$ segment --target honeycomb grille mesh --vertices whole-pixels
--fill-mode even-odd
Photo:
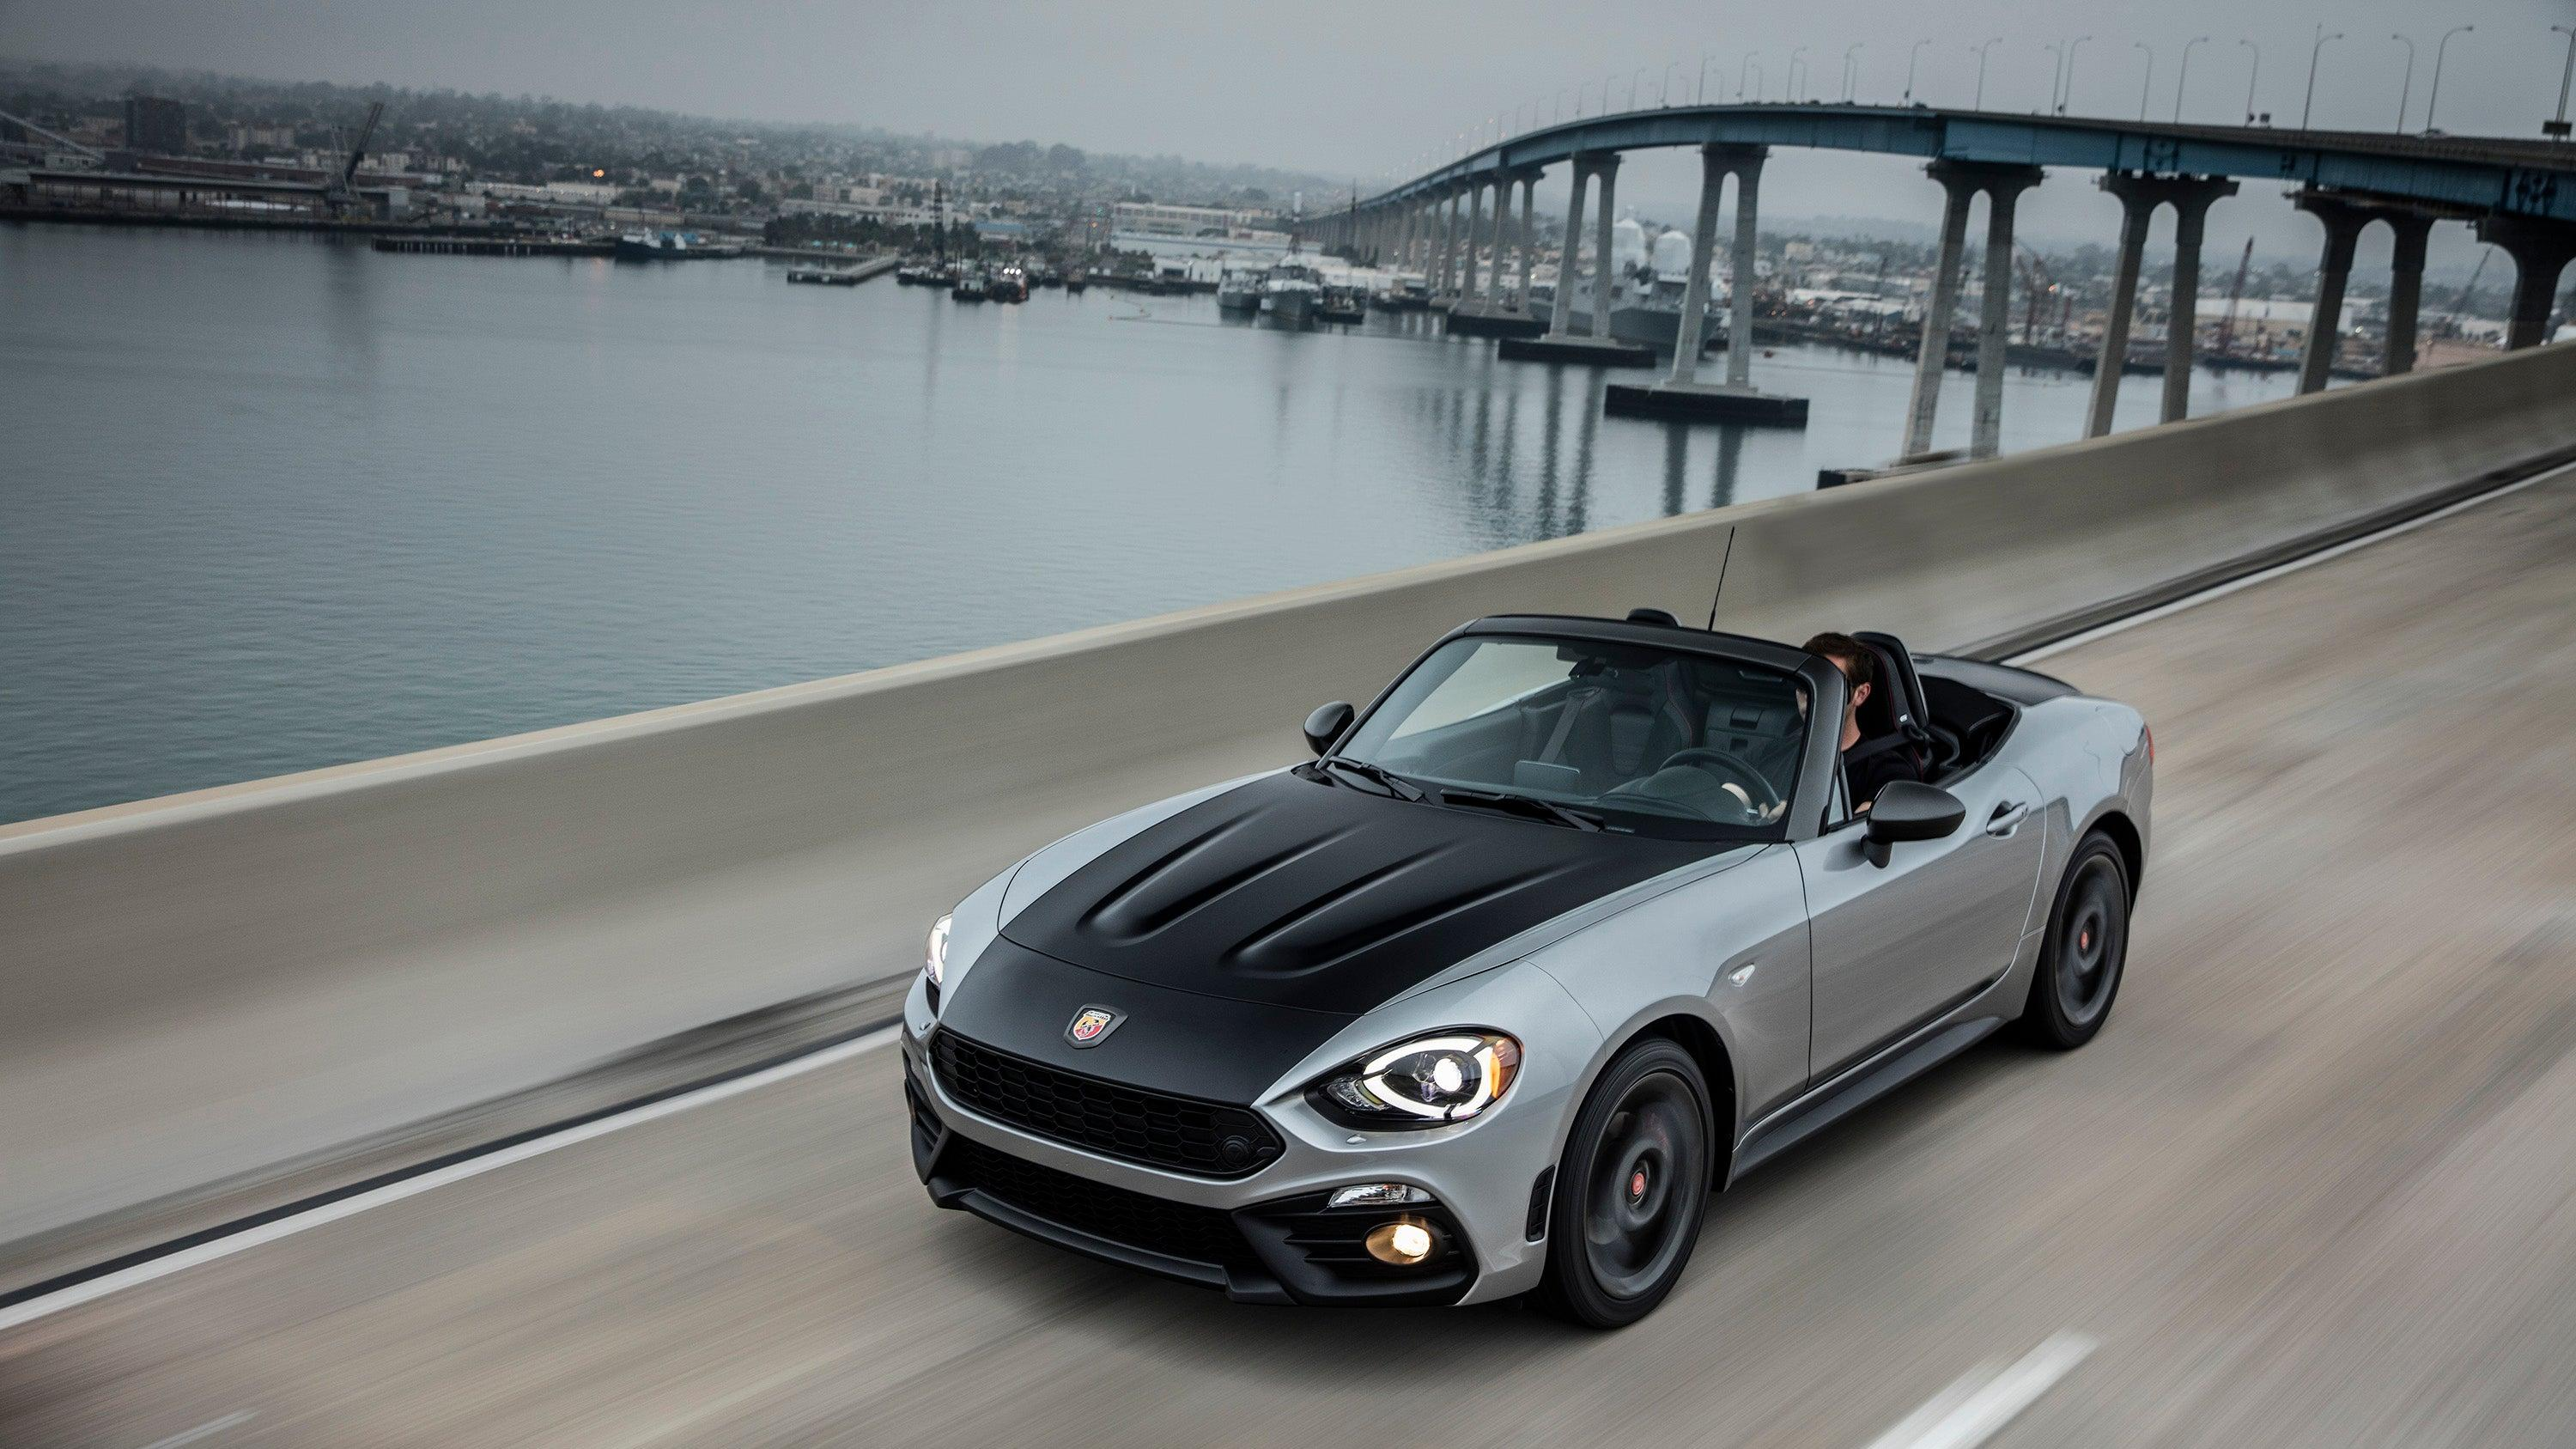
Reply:
[[[1265,1120],[1250,1109],[1144,1090],[1055,1068],[983,1045],[947,1030],[933,1036],[932,1055],[940,1085],[955,1099],[983,1115],[1047,1138],[1116,1158],[1203,1177],[1227,1179],[1250,1175],[1276,1158],[1284,1145]]]

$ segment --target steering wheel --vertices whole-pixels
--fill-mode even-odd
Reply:
[[[1685,765],[1698,766],[1722,777],[1729,777],[1746,791],[1756,812],[1766,814],[1785,807],[1786,802],[1763,772],[1732,752],[1717,747],[1693,747],[1677,751],[1663,762],[1663,768]]]

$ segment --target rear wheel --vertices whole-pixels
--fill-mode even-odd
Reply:
[[[1553,1186],[1547,1274],[1539,1293],[1541,1303],[1560,1315],[1596,1329],[1626,1326],[1650,1312],[1675,1285],[1689,1259],[1705,1215],[1711,1185],[1712,1117],[1708,1088],[1695,1060],[1675,1042],[1653,1037],[1631,1045],[1606,1069],[1578,1114]]]
[[[2024,1035],[2039,1045],[2067,1051],[2083,1045],[2098,1033],[2113,1004],[2124,969],[2130,914],[2130,887],[2118,847],[2098,832],[2080,842],[2061,880],[2022,1021]]]

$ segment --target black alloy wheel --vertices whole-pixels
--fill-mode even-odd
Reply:
[[[2023,1019],[2024,1034],[2040,1045],[2066,1050],[2081,1046],[2098,1033],[2113,1005],[2124,969],[2130,917],[2130,888],[2124,861],[2113,842],[2097,832],[2080,842],[2061,880]]]
[[[1556,1179],[1549,1223],[1548,1269],[1539,1297],[1549,1309],[1592,1328],[1617,1328],[1641,1319],[1669,1293],[1689,1260],[1704,1218],[1712,1182],[1712,1112],[1708,1089],[1697,1062],[1676,1043],[1658,1037],[1635,1042],[1607,1067],[1578,1115]]]

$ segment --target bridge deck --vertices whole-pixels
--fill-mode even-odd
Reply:
[[[2556,1443],[2576,1414],[2576,1133],[2576,920],[2566,893],[2576,807],[2575,471],[2405,534],[2059,655],[2046,667],[2145,708],[2162,751],[2157,849],[2119,1015],[2099,1043],[2066,1059],[1987,1048],[1722,1197],[1687,1283],[1656,1318],[1615,1338],[1579,1335],[1507,1309],[1449,1315],[1259,1310],[1075,1260],[925,1204],[906,1161],[894,1059],[883,1052],[383,1208],[0,1337],[0,1443],[144,1443],[212,1424],[201,1445],[403,1443],[1367,1443],[1389,1422],[1463,1442],[1863,1444],[1970,1368],[2072,1328],[2102,1345],[1997,1444]]]
[[[2576,145],[2487,138],[2196,124],[1850,104],[1772,103],[1638,109],[1560,123],[1492,144],[1377,195],[1356,200],[1358,210],[1446,189],[1494,171],[1558,164],[1580,153],[1720,143],[1854,151],[1974,162],[2225,176],[2325,187],[2432,204],[2576,221]]]

